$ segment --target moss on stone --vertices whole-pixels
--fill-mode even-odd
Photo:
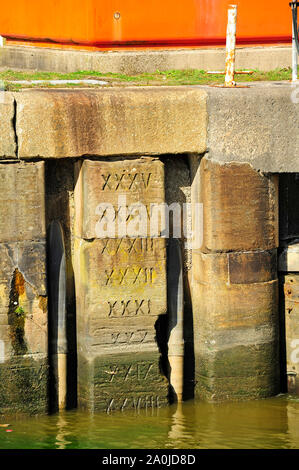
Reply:
[[[46,360],[43,359],[35,360],[29,357],[14,356],[10,361],[0,365],[0,414],[13,414],[17,413],[32,414],[46,413],[48,409],[47,397],[48,383],[48,366]]]
[[[123,353],[118,355],[107,355],[102,357],[98,357],[91,362],[85,361],[80,378],[79,386],[80,406],[86,408],[96,411],[109,411],[133,408],[137,409],[142,408],[155,408],[168,404],[168,382],[161,372],[159,366],[159,353]],[[80,363],[83,364],[82,358]]]

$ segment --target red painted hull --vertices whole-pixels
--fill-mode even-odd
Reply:
[[[291,12],[288,0],[273,0],[269,3],[265,0],[179,0],[149,0],[145,2],[136,0],[14,0],[13,7],[7,1],[2,5],[0,19],[0,35],[15,40],[39,43],[94,47],[151,46],[201,46],[221,45],[225,43],[227,16],[227,8],[230,3],[238,4],[238,17],[237,36],[239,44],[262,44],[291,42]]]

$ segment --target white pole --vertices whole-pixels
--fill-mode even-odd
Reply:
[[[236,85],[234,81],[235,67],[235,58],[236,36],[237,10],[237,5],[229,5],[228,16],[227,34],[226,41],[226,51],[225,74],[225,86],[232,87]]]
[[[297,81],[298,77],[298,56],[296,43],[295,38],[295,33],[294,26],[293,24],[292,31],[292,81],[295,82]]]
[[[4,47],[6,42],[6,39],[4,37],[0,36],[0,47]]]

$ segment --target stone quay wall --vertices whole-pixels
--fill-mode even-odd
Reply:
[[[169,321],[168,300],[168,239],[162,231],[153,239],[148,228],[142,236],[124,238],[118,232],[102,237],[96,229],[104,216],[97,211],[100,203],[109,203],[114,210],[114,222],[130,223],[130,216],[123,218],[119,210],[119,197],[126,198],[126,204],[142,203],[148,215],[151,204],[178,204],[181,209],[188,203],[192,212],[183,212],[183,225],[197,230],[195,211],[202,207],[201,246],[187,246],[182,227],[180,235],[183,262],[184,322],[182,333],[184,346],[184,397],[211,400],[241,399],[273,396],[282,390],[283,353],[282,314],[280,306],[277,256],[281,245],[287,250],[287,242],[280,241],[286,222],[280,222],[279,207],[281,203],[280,178],[287,173],[299,173],[299,110],[291,85],[252,85],[248,88],[224,89],[209,87],[134,87],[96,90],[29,90],[16,93],[1,93],[0,109],[0,413],[44,413],[50,409],[62,377],[53,378],[51,358],[52,337],[60,327],[48,314],[48,301],[53,303],[49,265],[52,255],[48,230],[54,221],[59,222],[64,238],[66,281],[60,293],[66,313],[67,403],[92,412],[161,407],[173,399],[168,358]],[[298,327],[296,319],[288,324],[288,338],[293,341]],[[181,214],[171,222],[170,232],[174,232]]]

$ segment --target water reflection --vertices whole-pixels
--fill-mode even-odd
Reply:
[[[238,403],[224,403],[220,404],[192,403],[178,407],[171,417],[172,423],[168,436],[167,448],[204,448],[208,449],[215,448],[221,449],[230,448],[287,448],[299,446],[299,430],[298,426],[299,408],[299,401],[294,405],[284,397],[272,399]],[[292,443],[289,436],[292,435]]]
[[[297,398],[291,398],[287,403],[288,426],[288,434],[289,448],[298,449],[299,445],[299,424],[298,426],[299,420],[299,399]]]
[[[167,442],[166,447],[173,448],[184,448],[185,445],[189,446],[189,442],[192,442],[193,437],[190,431],[190,427],[186,417],[184,413],[184,406],[180,402],[177,406],[177,408],[171,417],[171,425],[170,429],[168,433],[168,438]]]
[[[64,414],[60,414],[59,416],[58,414],[57,425],[56,446],[57,449],[66,449],[69,444],[70,446],[71,442],[71,441],[67,440],[67,437],[70,433],[68,429],[68,425],[67,418]]]
[[[245,448],[249,449],[262,448],[299,448],[299,399],[288,396],[281,396],[271,399],[237,403],[210,404],[190,402],[156,410],[143,410],[129,412],[105,414],[101,413],[92,415],[81,412],[65,412],[60,415],[23,419],[3,420],[11,423],[12,433],[6,433],[4,428],[0,428],[0,449],[20,448],[61,449],[77,448],[82,449],[169,448],[178,449]]]

